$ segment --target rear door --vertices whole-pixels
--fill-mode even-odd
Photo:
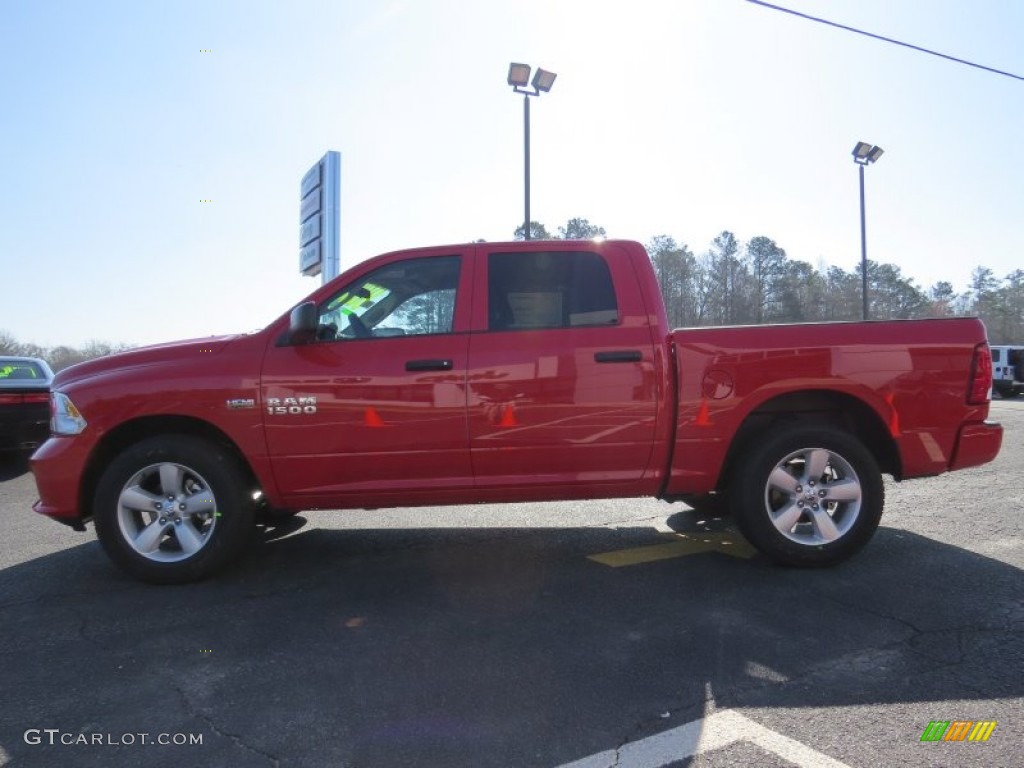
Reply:
[[[571,486],[628,485],[639,480],[651,461],[658,393],[651,322],[643,308],[638,283],[626,254],[610,243],[569,242],[556,244],[548,243],[504,249],[478,245],[475,286],[476,304],[468,367],[468,409],[472,459],[477,488]]]

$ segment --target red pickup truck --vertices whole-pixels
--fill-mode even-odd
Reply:
[[[287,511],[652,496],[671,501],[726,503],[741,531],[760,551],[783,564],[813,566],[837,563],[866,545],[879,523],[883,505],[882,472],[904,480],[990,462],[1000,449],[1003,428],[987,421],[992,368],[984,327],[977,319],[959,319],[670,330],[650,259],[641,245],[626,241],[536,241],[470,244],[389,253],[363,262],[329,283],[259,333],[158,345],[87,362],[59,372],[52,386],[52,436],[32,457],[40,498],[34,510],[80,529],[92,518],[105,551],[121,567],[145,581],[168,583],[201,579],[241,554],[261,507]]]

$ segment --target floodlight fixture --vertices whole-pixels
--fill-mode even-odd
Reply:
[[[525,211],[524,222],[524,239],[531,240],[530,197],[530,97],[549,92],[556,78],[556,74],[540,68],[537,69],[531,83],[530,76],[532,67],[526,64],[512,62],[509,67],[507,81],[516,93],[520,93],[524,95],[524,204]],[[532,87],[527,87],[528,82]]]
[[[508,84],[512,86],[516,89],[525,88],[529,81],[531,69],[530,65],[518,63],[511,63],[509,68],[508,77]]]
[[[540,68],[538,68],[532,80],[532,85],[537,92],[549,92],[556,78],[556,74]]]
[[[852,153],[855,162],[860,165],[865,165],[876,162],[884,152],[883,148],[864,142],[858,142]]]

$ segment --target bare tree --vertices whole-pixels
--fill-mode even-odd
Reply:
[[[697,281],[698,264],[693,254],[685,244],[678,244],[672,236],[660,235],[653,238],[647,249],[652,261],[661,290],[670,325],[674,327],[692,326],[697,324],[697,301],[695,285]]]
[[[544,225],[536,221],[530,221],[530,239],[535,240],[543,240],[552,239],[552,237]],[[515,229],[514,236],[514,240],[525,240],[525,226],[521,224]]]
[[[602,227],[590,223],[588,219],[584,218],[571,218],[564,227],[559,227],[559,238],[570,240],[583,239],[592,239],[598,237],[604,237],[607,231]]]
[[[749,241],[746,248],[746,262],[753,281],[752,303],[754,312],[754,321],[759,324],[771,321],[777,313],[777,304],[786,272],[786,253],[770,237],[758,236]]]
[[[10,333],[0,330],[0,354],[15,356],[34,357],[46,360],[52,369],[56,371],[84,361],[131,349],[131,345],[121,344],[110,344],[105,342],[89,341],[83,348],[79,349],[63,345],[51,348],[45,348],[33,343],[18,342]]]

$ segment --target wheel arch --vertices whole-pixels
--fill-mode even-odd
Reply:
[[[165,435],[182,435],[201,438],[221,447],[231,453],[245,477],[255,490],[262,486],[252,467],[236,443],[224,432],[213,424],[194,417],[178,415],[153,415],[135,418],[119,425],[104,436],[94,449],[85,469],[79,493],[79,509],[88,511],[83,520],[91,517],[93,499],[100,479],[105,469],[116,456],[130,446],[147,438]]]
[[[744,448],[780,426],[825,426],[841,429],[857,438],[874,457],[881,471],[899,480],[902,475],[902,463],[897,445],[890,431],[876,410],[862,400],[852,395],[832,390],[804,390],[779,395],[760,404],[747,414],[729,445],[718,484],[718,490],[727,488]]]

